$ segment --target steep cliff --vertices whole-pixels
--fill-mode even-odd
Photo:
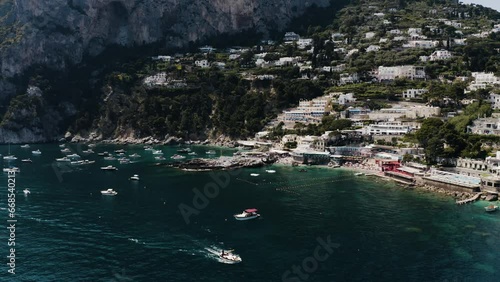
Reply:
[[[324,6],[329,4],[329,0],[194,0],[190,1],[168,0],[53,0],[49,1],[29,0],[2,0],[0,4],[0,25],[2,29],[0,33],[0,70],[3,78],[10,78],[23,72],[27,67],[38,64],[61,70],[71,64],[79,63],[86,54],[92,56],[102,52],[107,46],[115,44],[125,46],[139,45],[156,42],[164,42],[165,46],[181,46],[191,41],[195,42],[208,36],[223,33],[229,33],[251,28],[261,31],[283,28],[291,19],[304,11],[306,7],[313,4]],[[4,92],[10,89],[2,83]]]

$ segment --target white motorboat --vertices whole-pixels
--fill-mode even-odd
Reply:
[[[154,150],[153,147],[149,146],[144,146],[144,150],[149,151],[153,151]]]
[[[217,153],[213,150],[210,150],[205,152],[207,153],[205,154],[210,155],[214,155]]]
[[[135,174],[133,176],[128,179],[138,181],[141,179],[139,179],[139,175]]]
[[[109,189],[101,191],[101,194],[104,195],[113,196],[117,195],[117,192],[112,189]]]
[[[29,189],[24,189],[23,191],[25,195],[27,195],[31,193]]]
[[[32,160],[28,158],[29,159],[22,159],[21,162],[28,163],[32,163]]]
[[[277,172],[274,170],[266,170],[267,173],[272,173],[270,174],[275,173]]]
[[[498,210],[499,208],[499,206],[493,205],[492,204],[488,205],[486,208],[485,206],[485,211],[488,212],[493,212]]]
[[[61,148],[65,148],[65,144],[60,144],[59,147]]]
[[[6,155],[8,156],[4,156],[3,159],[6,160],[10,161],[11,160],[17,160],[17,157],[16,157],[12,155]]]
[[[81,158],[81,156],[77,154],[71,154],[66,156],[69,158]]]
[[[71,159],[67,157],[62,157],[64,158],[56,158],[56,161],[59,162],[71,162]]]
[[[191,149],[189,148],[183,148],[176,151],[179,153],[187,153],[191,152]]]
[[[187,158],[185,156],[181,156],[181,155],[176,154],[172,156],[171,159],[178,160]]]
[[[88,147],[91,148],[95,148],[96,146],[96,144],[89,144]]]
[[[118,149],[120,150],[116,150],[113,152],[118,153],[123,153],[127,152],[123,149]]]
[[[140,158],[141,156],[139,154],[135,153],[133,154],[128,156],[131,158]]]
[[[118,161],[120,162],[118,163],[123,164],[130,164],[131,163],[129,159],[126,159],[124,158]]]
[[[7,168],[3,168],[3,172],[7,172],[7,173],[11,172],[18,173],[20,172],[20,169],[17,167],[11,167]]]
[[[161,156],[157,156],[156,155],[155,160],[165,160],[165,157]]]
[[[191,152],[189,153],[188,154],[188,155],[195,156],[198,154],[195,152]]]
[[[38,149],[31,152],[33,153],[31,154],[36,155],[41,155],[42,154],[40,150]]]
[[[80,160],[76,161],[71,161],[70,164],[73,165],[83,165],[84,163],[84,161],[83,160]]]
[[[111,161],[116,160],[116,158],[110,155],[111,156],[104,157],[104,160]]]
[[[241,220],[239,221],[254,219],[261,216],[257,213],[258,211],[257,209],[251,208],[253,209],[248,209],[244,210],[241,214],[235,214],[234,217],[237,220]]]
[[[256,177],[260,175],[256,173],[252,173],[251,172],[250,176]]]
[[[160,150],[153,150],[152,154],[155,155],[163,155],[163,152]]]
[[[71,153],[71,150],[69,148],[65,148],[60,151],[63,153]]]
[[[98,156],[105,156],[110,154],[106,151],[104,152],[102,152],[98,153]]]
[[[24,149],[29,148],[30,148],[30,145],[28,144],[23,145],[19,146]]]
[[[358,172],[353,175],[357,176],[361,176],[365,174],[362,172]]]
[[[224,251],[224,250],[219,254],[219,258],[225,261],[225,262],[236,263],[240,263],[242,260],[240,256],[236,254],[233,253],[234,250],[230,250]]]
[[[112,171],[114,171],[119,170],[117,168],[111,165],[109,165],[105,167],[101,167],[101,170]]]
[[[91,149],[87,149],[89,150],[83,150],[82,153],[87,154],[91,154],[95,152]]]

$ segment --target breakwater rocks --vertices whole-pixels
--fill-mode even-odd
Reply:
[[[416,188],[422,189],[428,191],[436,193],[444,194],[445,195],[450,196],[457,200],[464,200],[472,197],[475,194],[464,192],[462,192],[452,191],[441,188],[425,185],[421,186],[417,185]]]
[[[257,167],[261,167],[269,163],[269,160],[264,158],[258,157],[248,157],[239,156],[235,157],[222,157],[211,159],[207,159],[203,158],[188,160],[190,161],[172,163],[166,166],[177,168],[188,171],[199,171],[222,170],[229,170],[241,168]]]

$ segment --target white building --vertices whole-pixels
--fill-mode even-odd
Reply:
[[[378,52],[381,48],[380,46],[376,45],[370,45],[370,46],[366,48],[366,52]]]
[[[500,82],[499,78],[494,75],[494,73],[477,72],[472,72],[472,76],[474,79],[474,81],[470,83],[468,87],[466,88],[470,91],[474,91],[480,89],[485,89],[492,86],[500,84]]]
[[[350,84],[359,82],[359,78],[357,73],[347,74],[349,73],[342,73],[341,75],[340,73],[340,77],[339,84],[341,85]]]
[[[286,32],[284,36],[283,41],[287,42],[294,41],[298,41],[300,38],[301,37],[297,34],[293,32]]]
[[[371,38],[375,37],[376,33],[374,32],[368,32],[366,33],[365,34],[365,38],[368,39],[373,39]]]
[[[423,67],[414,66],[410,65],[406,65],[404,66],[397,66],[389,67],[379,66],[376,77],[379,81],[383,81],[394,80],[397,78],[420,79],[425,79],[425,72]]]
[[[411,130],[410,126],[402,124],[403,123],[397,122],[380,122],[382,123],[373,124],[369,125],[364,128],[363,129],[363,134],[366,135],[404,135],[410,132]]]
[[[420,28],[409,28],[407,32],[409,34],[420,34],[422,33],[422,29]]]
[[[356,98],[354,98],[354,94],[352,93],[348,93],[346,94],[340,94],[337,99],[337,103],[341,105],[344,105],[350,103],[354,103],[356,100]]]
[[[309,100],[300,101],[298,107],[289,111],[285,111],[278,117],[278,121],[283,121],[288,128],[293,128],[293,124],[296,122],[309,123],[319,123],[324,116],[330,112],[329,105],[332,99],[333,95],[331,94]]]
[[[473,120],[473,125],[469,126],[467,126],[467,131],[468,133],[484,135],[495,135],[499,136],[500,134],[500,120],[499,118],[495,118],[489,117],[491,118],[481,118],[474,121]]]
[[[490,106],[494,109],[500,109],[500,94],[490,93],[489,100],[489,101],[492,105]]]
[[[144,84],[150,86],[156,86],[167,85],[166,74],[165,72],[161,72],[154,75],[146,77],[144,80]]]
[[[423,88],[419,89],[409,89],[405,90],[402,94],[402,97],[405,99],[413,99],[418,98],[423,94],[427,92],[427,90]]]
[[[299,49],[305,49],[307,47],[311,46],[313,43],[313,39],[307,38],[301,38],[297,41],[297,45]]]
[[[173,57],[169,56],[160,55],[158,56],[152,57],[153,60],[160,60],[166,62],[170,62],[172,58]]]
[[[400,30],[398,29],[392,29],[394,30],[390,30],[389,33],[395,35],[400,35],[404,33]]]
[[[210,65],[208,61],[206,60],[198,60],[194,62],[196,63],[195,64],[197,67],[206,68],[210,67]]]
[[[437,61],[444,60],[448,60],[452,58],[452,54],[449,51],[445,50],[437,50],[439,51],[434,51],[430,56],[430,61]]]
[[[417,48],[428,49],[437,47],[439,45],[439,41],[425,40],[413,40],[409,41],[401,47],[405,48]]]

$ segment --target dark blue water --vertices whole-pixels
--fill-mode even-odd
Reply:
[[[16,275],[7,274],[8,266],[3,263],[0,281],[497,281],[500,269],[500,214],[486,214],[483,209],[485,201],[465,206],[456,206],[452,199],[401,188],[381,179],[354,176],[348,171],[309,167],[307,173],[291,167],[273,166],[275,174],[266,173],[265,168],[240,170],[233,173],[186,172],[156,165],[150,152],[145,152],[141,146],[99,146],[93,150],[98,152],[123,148],[130,154],[136,152],[142,156],[137,163],[120,165],[115,161],[105,161],[95,154],[86,158],[97,160],[96,164],[85,167],[54,167],[54,158],[63,156],[58,145],[33,145],[28,150],[13,145],[10,150],[20,159],[14,163],[22,171],[17,176]],[[7,227],[7,173],[0,180],[0,222]],[[231,216],[247,208],[258,208],[262,218],[245,222],[235,221]],[[233,249],[244,261],[239,264],[225,264],[216,255],[221,249]],[[7,245],[8,231],[2,226],[0,252],[5,257],[10,253]],[[207,185],[208,197],[193,203],[196,188],[202,193]],[[114,188],[118,193],[116,197],[102,196],[99,191]],[[120,169],[115,172],[103,172],[99,167],[112,164]],[[162,147],[167,159],[176,152],[177,147]],[[43,154],[39,157],[32,157],[30,151],[39,148]],[[127,179],[134,174],[140,174],[141,180],[137,183]],[[193,147],[201,156],[210,148]],[[33,164],[22,164],[20,158],[33,158]],[[29,187],[32,193],[26,197],[21,191]],[[0,153],[6,155],[9,147],[1,146]],[[328,242],[332,244],[327,251],[321,242]],[[181,203],[185,213],[192,212],[188,217],[179,210]],[[72,145],[72,149],[77,152],[82,149]],[[259,173],[259,177],[252,177],[249,173]],[[232,151],[223,150],[223,154],[230,155]],[[4,168],[9,164],[2,160]]]

